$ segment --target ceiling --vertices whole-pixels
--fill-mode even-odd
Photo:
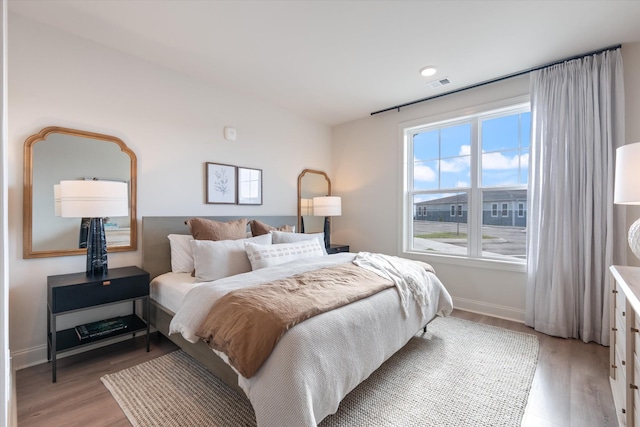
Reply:
[[[202,80],[227,87],[295,112],[318,122],[332,126],[364,117],[375,111],[431,96],[609,46],[640,40],[640,1],[605,0],[569,1],[478,1],[435,0],[413,1],[306,1],[120,0],[61,1],[57,0],[9,0],[9,11]],[[429,78],[420,77],[419,70],[427,65],[436,65],[439,73]],[[433,89],[429,82],[448,77],[450,84]]]

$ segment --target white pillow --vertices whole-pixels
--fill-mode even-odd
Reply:
[[[324,242],[324,233],[314,233],[310,234],[300,233],[295,233],[276,231],[271,231],[272,236],[273,234],[273,239],[272,243],[276,244],[285,243],[291,243],[309,240],[315,238],[319,241],[320,246],[325,256],[327,253]]]
[[[170,241],[171,257],[171,268],[173,273],[191,273],[194,269],[194,261],[192,249],[189,242],[194,238],[190,235],[171,234],[167,236]]]
[[[251,242],[266,245],[271,245],[272,236],[269,234],[245,239],[213,241],[207,240],[192,240],[190,242],[194,257],[195,275],[197,281],[210,281],[234,275],[251,271],[252,269],[244,247],[245,242]]]
[[[244,243],[246,252],[252,268],[254,270],[281,264],[298,259],[320,256],[324,255],[322,249],[317,239],[313,238],[312,239],[293,243],[286,243],[267,245],[262,245],[249,242]]]

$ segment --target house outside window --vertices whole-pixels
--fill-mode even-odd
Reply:
[[[406,234],[403,243],[405,250],[440,255],[498,259],[510,262],[522,262],[526,256],[526,221],[525,206],[527,202],[530,137],[530,108],[528,102],[486,112],[478,110],[476,114],[404,128],[406,162],[405,166],[407,205],[402,211],[414,212],[414,206],[422,206],[428,213],[420,224],[413,224],[408,215],[404,216]],[[518,207],[518,215],[509,215],[509,206]]]

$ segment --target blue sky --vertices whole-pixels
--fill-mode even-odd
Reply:
[[[471,123],[464,123],[417,134],[414,139],[414,190],[422,190],[469,188],[471,179],[470,175]],[[484,120],[481,122],[482,136],[482,171],[481,178],[483,187],[527,184],[530,137],[530,113],[517,114]]]

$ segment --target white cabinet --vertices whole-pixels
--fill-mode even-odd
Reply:
[[[610,270],[615,280],[610,300],[610,322],[612,330],[610,336],[610,379],[619,426],[640,426],[640,413],[635,409],[640,409],[640,394],[638,388],[640,382],[640,268],[624,266],[611,266]]]

